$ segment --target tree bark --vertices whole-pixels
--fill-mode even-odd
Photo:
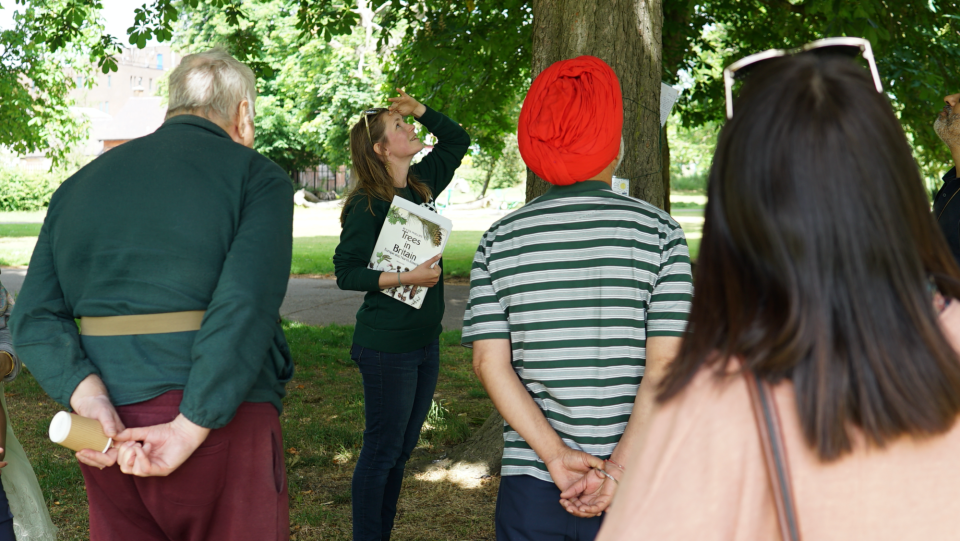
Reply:
[[[482,199],[484,197],[487,190],[496,164],[495,164],[489,168],[486,173],[485,179],[482,188],[481,193],[478,199]]]
[[[532,73],[534,77],[554,62],[583,55],[593,55],[603,60],[613,68],[620,81],[624,104],[624,118],[623,133],[625,145],[624,158],[616,172],[617,176],[630,179],[630,194],[663,209],[665,202],[665,192],[662,179],[659,111],[660,85],[662,69],[661,52],[662,7],[661,0],[533,0],[533,24]],[[527,202],[546,192],[550,185],[538,178],[528,169],[526,195]]]
[[[670,155],[667,132],[665,124],[661,130],[661,168],[664,193],[664,205],[662,208],[669,214],[671,210],[670,205]]]
[[[477,473],[481,475],[499,475],[501,470],[501,462],[503,451],[503,418],[495,409],[481,427],[466,441],[454,448],[449,454],[450,463],[448,467],[471,466],[477,469]]]
[[[631,195],[663,209],[666,201],[661,160],[659,109],[661,73],[661,43],[662,11],[661,0],[532,0],[533,18],[532,76],[536,76],[554,62],[583,55],[591,55],[600,58],[613,68],[619,78],[624,102],[623,134],[625,145],[624,158],[616,172],[617,176],[629,178]],[[502,432],[503,418],[495,410],[482,427],[470,439],[451,451],[453,462],[485,463],[491,473],[499,473],[503,447]],[[526,202],[546,192],[550,185],[527,168]]]

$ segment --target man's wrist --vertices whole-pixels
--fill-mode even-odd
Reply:
[[[212,430],[199,425],[191,421],[181,412],[174,420],[172,424],[182,431],[192,440],[196,442],[198,446],[203,442]]]
[[[549,466],[550,464],[559,460],[562,461],[564,453],[571,449],[557,435],[556,441],[549,443],[543,451],[543,455],[539,452],[537,453],[543,460],[545,464]]]
[[[622,471],[625,471],[625,467],[623,465],[616,461],[611,458],[609,459],[605,459],[605,463],[608,463],[618,469]]]
[[[77,411],[77,402],[88,398],[103,397],[110,401],[109,394],[101,378],[96,374],[89,374],[78,384],[70,396],[69,403],[70,407]]]
[[[607,458],[604,462],[604,471],[616,481],[618,482],[622,479],[625,474],[625,468],[618,463]]]

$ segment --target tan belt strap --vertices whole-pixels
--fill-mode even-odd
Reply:
[[[113,336],[153,334],[194,331],[199,330],[205,311],[201,310],[152,314],[99,317],[81,317],[81,334],[88,336]]]

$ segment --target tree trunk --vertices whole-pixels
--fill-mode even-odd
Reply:
[[[617,176],[630,179],[630,194],[663,209],[665,202],[665,193],[660,165],[661,159],[659,109],[661,72],[661,43],[662,11],[661,0],[533,0],[533,22],[532,73],[534,77],[554,62],[583,55],[593,55],[603,60],[613,68],[620,81],[624,105],[623,133],[625,144],[624,158],[616,172]],[[549,184],[538,178],[528,169],[526,195],[527,202],[547,191]]]
[[[495,162],[494,165],[489,168],[486,173],[485,179],[482,188],[481,193],[478,199],[482,199],[484,197],[489,185],[494,170]]]
[[[612,67],[620,80],[624,104],[623,135],[626,147],[623,161],[616,172],[617,176],[629,178],[631,195],[663,209],[666,201],[661,159],[659,109],[661,70],[661,41],[662,13],[661,0],[533,0],[533,24],[532,73],[534,77],[554,62],[583,55],[592,55],[602,59]],[[491,473],[499,472],[502,453],[502,417],[495,410],[482,427],[468,440],[450,453],[454,462],[485,463]],[[526,202],[546,192],[550,185],[527,169]]]
[[[503,451],[503,418],[495,409],[481,427],[466,441],[454,448],[449,455],[449,468],[470,468],[475,469],[478,475],[499,475],[501,468],[501,462]]]
[[[667,213],[671,213],[670,202],[670,155],[667,132],[665,124],[661,130],[662,139],[661,142],[661,168],[664,193],[664,206],[662,207]]]

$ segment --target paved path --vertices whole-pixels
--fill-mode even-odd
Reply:
[[[362,303],[363,292],[343,291],[338,288],[334,280],[305,278],[290,278],[287,293],[281,308],[281,315],[285,318],[312,325],[327,325],[333,323],[344,325],[354,325],[356,313]],[[462,329],[462,321],[470,286],[462,285],[444,285],[446,309],[442,324],[445,330]],[[26,269],[11,269],[3,268],[0,281],[13,294],[19,291],[27,271]]]

